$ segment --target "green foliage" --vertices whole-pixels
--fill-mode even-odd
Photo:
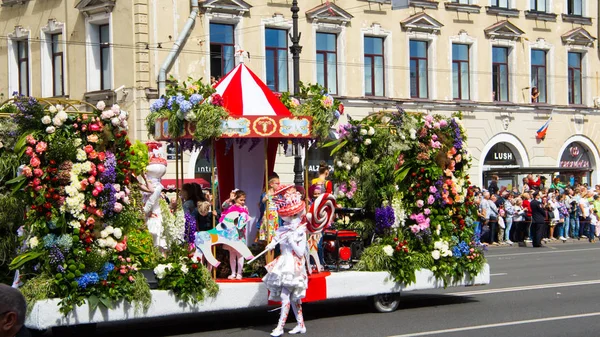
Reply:
[[[32,278],[28,279],[25,283],[20,289],[26,301],[27,305],[28,314],[30,313],[34,306],[37,301],[43,300],[55,297],[55,286],[54,277],[46,273],[42,273],[37,275]]]
[[[197,141],[202,142],[221,137],[222,133],[221,129],[223,121],[230,117],[224,108],[210,104],[200,104],[195,107],[192,112],[193,115],[190,118],[191,121],[195,122],[196,128],[194,132],[194,136]]]
[[[149,163],[148,153],[148,149],[147,145],[143,143],[138,140],[130,146],[130,151],[128,155],[128,159],[130,163],[130,168],[132,172],[136,175],[142,175],[145,171]]]
[[[142,269],[153,269],[158,263],[159,253],[157,249],[153,244],[153,236],[146,230],[135,229],[130,232],[128,236],[128,248],[131,254],[135,255]]]
[[[46,154],[48,161],[53,160],[59,163],[67,161],[75,161],[77,151],[77,147],[73,140],[71,132],[64,129],[59,129],[54,133],[48,136],[48,149]]]

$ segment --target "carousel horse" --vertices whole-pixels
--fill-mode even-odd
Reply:
[[[238,212],[232,212],[227,214],[221,223],[211,230],[198,232],[196,233],[195,244],[197,257],[205,256],[207,262],[211,264],[213,267],[217,267],[221,264],[214,256],[211,249],[213,245],[223,244],[232,248],[242,255],[246,260],[250,260],[254,257],[240,236],[240,230],[246,225],[244,217]]]

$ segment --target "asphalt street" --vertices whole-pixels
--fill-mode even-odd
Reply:
[[[542,248],[512,247],[493,247],[486,253],[491,269],[492,283],[486,286],[453,288],[403,293],[399,310],[387,314],[375,313],[365,299],[306,304],[304,310],[308,332],[305,336],[357,337],[376,336],[442,336],[446,337],[483,336],[600,336],[600,244],[593,244],[582,241],[565,243],[554,243]],[[196,315],[173,320],[155,320],[143,323],[133,322],[97,327],[96,336],[169,336],[188,337],[221,336],[242,337],[267,336],[277,323],[278,313],[262,309],[209,315]],[[291,329],[295,324],[292,317],[286,328]]]

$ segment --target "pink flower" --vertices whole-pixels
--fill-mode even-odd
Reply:
[[[435,134],[432,135],[432,140],[436,141],[438,138],[439,137]]]
[[[30,165],[35,168],[39,166],[41,163],[39,158],[37,157],[32,157],[30,161]]]
[[[90,153],[94,150],[93,146],[91,145],[87,145],[84,147],[84,151],[89,154]]]
[[[431,147],[437,149],[441,148],[441,143],[437,141],[435,141],[432,139],[430,143]]]
[[[132,263],[130,262],[132,261],[130,257],[127,257],[126,260],[128,263]]]
[[[27,136],[26,137],[26,141],[31,145],[35,145],[37,141],[35,140],[31,134]]]
[[[33,173],[35,177],[41,177],[43,175],[43,171],[41,169],[37,168],[33,170]]]
[[[30,156],[30,158],[33,154],[34,156],[34,152],[32,147],[27,147],[26,152],[25,150],[26,155]]]
[[[446,127],[448,124],[446,120],[441,120],[440,123],[440,127]]]
[[[415,234],[419,232],[420,231],[420,227],[417,225],[412,225],[411,227],[410,225],[411,232]]]
[[[429,203],[430,205],[434,203],[435,201],[435,200],[434,196],[430,194],[427,201],[428,201],[428,205]]]
[[[123,206],[122,204],[117,202],[117,203],[114,204],[114,211],[118,213],[119,213],[123,210]]]
[[[127,249],[127,237],[125,236],[122,242],[118,243],[115,248],[118,252],[121,252]]]
[[[439,129],[440,127],[440,123],[438,122],[436,122],[433,124],[434,128]]]
[[[417,200],[416,203],[417,207],[422,208],[424,205],[424,201],[422,200]]]
[[[425,117],[425,121],[429,123],[432,123],[434,121],[434,117],[430,114],[427,114]]]
[[[429,215],[431,214],[431,210],[429,208],[425,208],[424,211],[424,215]]]
[[[102,127],[97,123],[93,123],[95,124],[90,124],[89,129],[93,132],[97,132],[102,130]]]
[[[105,152],[98,152],[98,158],[100,161],[104,161],[106,157],[106,156]]]
[[[87,136],[87,141],[93,143],[99,142],[98,141],[98,136],[94,134],[92,134]]]
[[[43,153],[47,148],[47,143],[40,141],[36,146],[36,152],[41,153]]]
[[[120,269],[120,273],[122,274],[126,274],[127,272],[127,270],[125,269]]]
[[[134,277],[130,275],[128,279],[130,282],[134,282],[135,280],[135,278]]]
[[[22,171],[22,174],[26,176],[27,177],[31,177],[33,174],[32,170],[29,166],[25,166]]]
[[[437,188],[434,186],[430,186],[429,190],[432,194],[437,192]]]
[[[95,219],[91,217],[88,217],[87,221],[86,222],[87,225],[90,226],[95,224]]]
[[[42,185],[41,184],[41,180],[38,178],[34,178],[32,182],[32,183],[34,187]]]
[[[459,154],[455,156],[455,159],[456,163],[460,163],[462,161],[462,157],[461,154]]]

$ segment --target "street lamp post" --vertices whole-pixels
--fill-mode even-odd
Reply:
[[[297,0],[293,0],[291,9],[293,24],[293,30],[290,36],[292,43],[290,50],[292,54],[293,60],[294,91],[294,95],[297,96],[300,94],[299,89],[300,65],[300,55],[302,48],[299,44],[301,35],[299,32],[298,23],[299,18],[298,14],[300,10]],[[296,144],[294,148],[295,155],[294,160],[294,184],[298,186],[303,186],[304,182],[302,159],[300,145]]]

